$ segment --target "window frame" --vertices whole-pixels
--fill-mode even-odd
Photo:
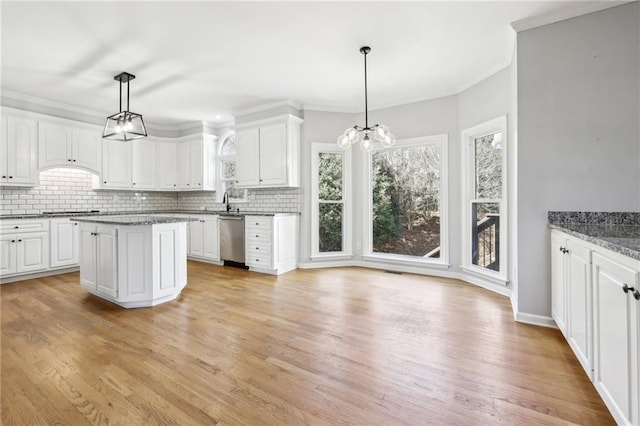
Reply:
[[[445,269],[449,267],[450,250],[449,239],[448,168],[448,133],[397,140],[396,144],[389,148],[384,148],[377,144],[369,153],[364,153],[363,174],[364,189],[363,208],[364,223],[363,232],[363,260],[380,261],[398,264],[426,266]],[[441,162],[439,191],[440,191],[440,258],[424,258],[409,255],[380,253],[373,252],[373,183],[371,162],[373,153],[385,150],[425,146],[428,145],[439,145]]]
[[[237,161],[236,156],[237,154],[232,156],[226,155],[222,155],[223,148],[228,139],[236,136],[236,132],[234,130],[230,130],[221,137],[219,142],[217,151],[218,155],[217,158],[218,172],[216,202],[223,202],[223,196],[226,191],[226,182],[233,181],[230,179],[225,179],[225,162],[232,161]],[[248,193],[247,189],[242,189],[244,195],[243,198],[229,198],[229,203],[244,203],[248,202]],[[233,180],[237,183],[239,181]]]
[[[310,259],[330,259],[349,258],[353,255],[352,248],[352,181],[351,177],[352,157],[351,150],[345,151],[341,149],[334,143],[312,143],[311,148],[311,254]],[[319,206],[320,205],[318,184],[319,184],[318,174],[319,170],[319,155],[324,153],[335,154],[342,154],[342,198],[343,212],[342,235],[342,246],[343,250],[338,252],[319,252]]]
[[[508,231],[508,149],[509,143],[507,121],[507,116],[503,115],[461,131],[462,213],[462,221],[461,225],[462,237],[462,261],[461,268],[465,271],[501,285],[506,285],[508,281],[508,244],[509,240]],[[471,251],[472,245],[472,220],[471,215],[473,203],[495,203],[499,204],[500,218],[499,232],[500,236],[500,253],[499,258],[500,270],[496,271],[474,264]],[[502,133],[502,193],[500,199],[489,199],[475,198],[476,194],[475,145],[474,140],[497,133]]]

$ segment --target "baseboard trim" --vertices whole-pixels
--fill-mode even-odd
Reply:
[[[0,279],[0,284],[7,284],[26,280],[35,279],[48,276],[56,275],[79,271],[79,266],[72,267],[55,269],[38,272],[8,277],[4,277]]]
[[[525,313],[521,312],[517,312],[515,315],[516,322],[545,327],[557,329],[558,328],[555,322],[551,317],[534,314]]]

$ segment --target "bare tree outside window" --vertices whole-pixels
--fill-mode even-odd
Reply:
[[[439,144],[413,147],[399,147],[373,152],[371,159],[373,187],[372,186],[373,252],[436,258],[440,257],[440,206],[441,154]]]

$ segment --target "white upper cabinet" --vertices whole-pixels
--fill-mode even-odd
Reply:
[[[237,126],[236,141],[237,158],[236,162],[238,185],[244,187],[297,187],[300,183],[299,157],[300,129],[303,120],[290,114],[280,116],[249,123],[242,124]]]
[[[40,170],[58,167],[78,167],[96,173],[100,173],[101,165],[101,137],[100,128],[81,125],[76,123],[70,124],[39,121],[39,127],[38,149],[39,155],[38,166]]]
[[[177,142],[178,186],[180,190],[205,190],[212,191],[216,189],[216,137],[211,135],[201,134],[201,135],[189,137],[181,141]]]
[[[156,182],[157,148],[158,142],[150,138],[144,138],[131,141],[132,163],[132,180],[131,185],[132,189],[156,189]]]
[[[131,141],[127,142],[107,139],[103,139],[102,144],[102,173],[99,187],[103,188],[120,189],[131,189]]]
[[[159,142],[157,146],[157,179],[156,177],[157,188],[161,190],[175,190],[178,188],[177,159],[177,144],[174,142]]]
[[[37,186],[39,182],[39,172],[37,166],[37,121],[33,119],[5,114],[2,118],[2,133],[0,137],[0,185],[5,186]]]

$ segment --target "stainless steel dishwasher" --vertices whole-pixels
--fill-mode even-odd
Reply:
[[[221,260],[245,264],[245,259],[244,216],[230,216],[221,215],[219,218],[220,244],[220,252]]]

